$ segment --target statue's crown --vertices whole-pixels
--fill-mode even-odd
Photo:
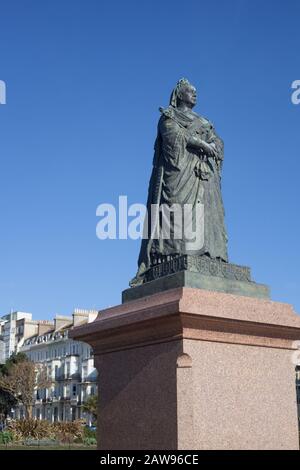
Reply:
[[[179,87],[181,87],[183,85],[190,85],[190,83],[187,78],[180,78],[182,79],[178,80],[177,85]]]
[[[182,87],[180,86],[186,85],[190,85],[190,84],[189,80],[185,78],[181,78],[177,83],[176,88],[179,89]]]

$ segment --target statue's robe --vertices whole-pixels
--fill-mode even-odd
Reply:
[[[147,205],[148,217],[144,229],[144,238],[142,242],[138,263],[139,269],[136,277],[131,282],[132,286],[143,283],[146,270],[159,263],[184,254],[203,255],[228,262],[227,247],[227,236],[224,221],[224,211],[221,192],[221,176],[223,157],[223,142],[217,135],[212,125],[209,121],[193,112],[186,113],[169,105],[167,109],[161,110],[162,115],[158,125],[158,133],[156,141],[152,175],[150,180]],[[201,248],[197,251],[191,250],[189,242],[184,235],[179,239],[172,237],[164,239],[161,232],[162,216],[157,216],[156,221],[157,226],[153,228],[153,210],[151,215],[151,206],[165,204],[170,207],[174,204],[179,204],[182,208],[186,203],[195,210],[200,202],[204,208],[204,238]],[[202,151],[191,148],[188,143],[191,136],[195,135],[210,145],[209,157]],[[171,235],[175,232],[171,230]]]

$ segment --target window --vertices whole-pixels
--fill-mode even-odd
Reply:
[[[72,393],[73,397],[75,397],[77,393],[77,386],[74,384],[72,388]]]
[[[24,333],[24,327],[23,326],[19,326],[17,330],[17,332],[20,336],[21,335]]]

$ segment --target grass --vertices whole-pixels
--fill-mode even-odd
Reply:
[[[8,444],[7,446],[5,445],[0,445],[0,451],[5,450],[61,450],[65,451],[72,450],[96,450],[96,446],[85,446],[78,444],[79,445],[72,444],[74,445],[62,445],[64,444],[57,446],[28,446],[20,444],[19,445],[15,444]]]

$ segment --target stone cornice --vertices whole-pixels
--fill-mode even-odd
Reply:
[[[292,343],[300,338],[300,318],[290,305],[264,300],[190,288],[178,288],[130,302],[99,312],[97,319],[93,322],[74,329],[69,333],[72,338],[89,343],[93,348],[96,355],[113,351],[152,344],[159,342],[174,341],[183,339],[242,344],[257,346],[290,349],[295,349]]]

